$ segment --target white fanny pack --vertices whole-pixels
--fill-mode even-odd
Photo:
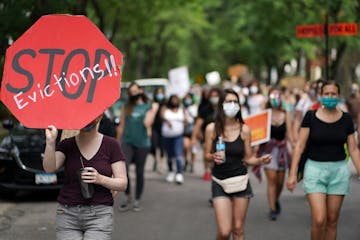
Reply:
[[[227,178],[222,180],[215,178],[217,177],[212,176],[212,180],[221,186],[226,193],[233,193],[243,191],[247,188],[248,181],[249,177],[249,173],[245,175],[238,176]]]

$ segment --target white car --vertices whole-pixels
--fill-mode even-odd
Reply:
[[[164,78],[152,78],[148,79],[138,79],[134,81],[143,89],[145,94],[151,99],[149,100],[153,100],[153,94],[155,89],[161,87],[163,88],[166,96],[168,96],[169,82],[169,80]],[[121,85],[121,92],[119,100],[115,102],[112,106],[110,110],[116,124],[118,124],[120,119],[121,111],[121,106],[126,103],[126,102],[128,98],[127,89],[131,82],[122,82]]]

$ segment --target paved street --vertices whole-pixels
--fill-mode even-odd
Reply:
[[[169,239],[173,240],[194,239],[204,240],[215,239],[216,225],[213,210],[206,201],[210,195],[210,184],[201,180],[201,162],[197,161],[195,175],[185,174],[185,184],[180,186],[164,182],[165,174],[150,171],[153,160],[149,157],[146,174],[146,184],[141,213],[130,211],[123,213],[115,211],[115,229],[113,239],[140,240],[138,239],[156,240]],[[283,212],[276,222],[270,222],[267,218],[268,211],[265,192],[265,183],[259,184],[255,178],[251,179],[255,195],[251,202],[248,214],[246,228],[246,239],[255,240],[300,240],[309,239],[309,230],[310,222],[308,204],[299,185],[292,195],[286,189],[281,200]],[[54,194],[48,194],[44,197],[39,194],[22,194],[19,201],[13,202],[2,200],[0,204],[0,240],[25,239],[37,239],[41,240],[54,239],[54,224],[56,203]],[[339,228],[339,240],[358,240],[360,235],[360,210],[359,206],[360,196],[360,185],[357,179],[352,180],[352,193],[346,199],[342,210]],[[116,205],[120,204],[120,194],[116,198]]]

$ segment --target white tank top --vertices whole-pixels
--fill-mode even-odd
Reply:
[[[177,108],[179,109],[175,112],[167,108],[164,112],[164,119],[171,123],[171,128],[165,120],[162,124],[162,136],[167,137],[176,137],[184,134],[184,118],[185,120],[184,112],[182,108]]]

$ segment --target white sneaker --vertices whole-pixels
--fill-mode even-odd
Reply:
[[[171,172],[167,175],[166,180],[168,182],[174,182],[175,178],[175,173],[173,172]]]
[[[135,200],[133,206],[133,210],[136,211],[136,212],[141,211],[140,203],[139,200]]]
[[[175,179],[176,183],[181,184],[184,182],[184,179],[182,174],[178,173],[177,173],[175,177]]]

